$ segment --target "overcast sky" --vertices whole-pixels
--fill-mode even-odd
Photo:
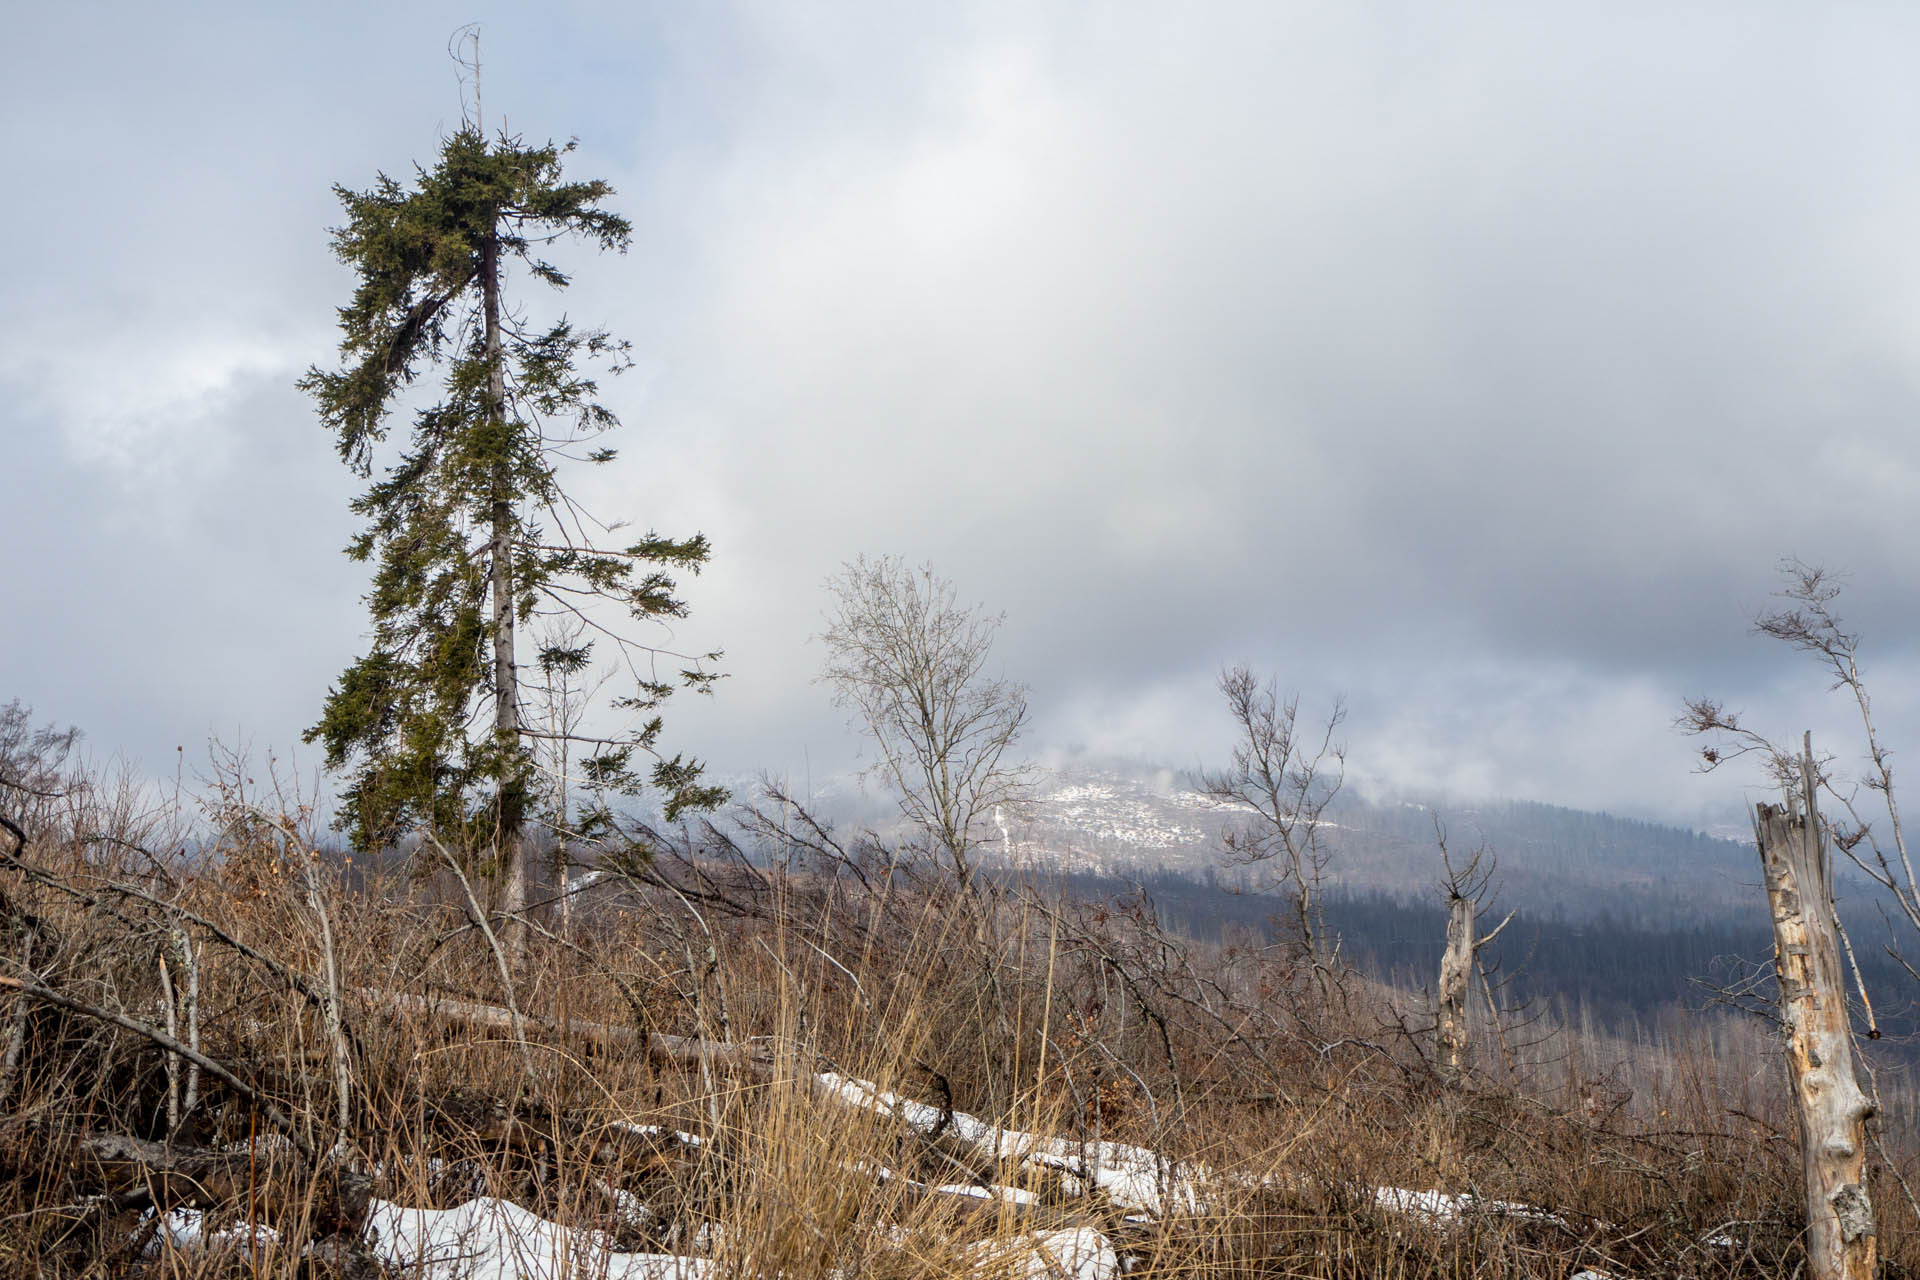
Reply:
[[[925,560],[1005,618],[998,656],[1032,691],[1034,751],[1113,753],[1181,766],[1222,761],[1232,736],[1211,686],[1223,662],[1247,661],[1301,692],[1309,714],[1344,692],[1354,773],[1403,788],[1518,797],[1695,822],[1738,800],[1740,778],[1696,778],[1672,721],[1685,694],[1716,693],[1781,735],[1808,726],[1855,755],[1845,719],[1811,667],[1747,633],[1786,554],[1844,567],[1893,745],[1920,742],[1920,118],[1920,11],[1902,5],[1011,4],[9,5],[0,81],[9,163],[0,316],[0,432],[6,442],[0,700],[16,695],[156,774],[204,758],[209,737],[288,755],[365,635],[363,568],[343,559],[355,487],[293,380],[337,356],[333,313],[353,284],[329,251],[333,191],[430,161],[464,110],[446,38],[463,21],[483,22],[485,112],[530,139],[578,137],[569,172],[611,180],[636,236],[626,257],[575,256],[568,312],[632,339],[638,367],[610,387],[623,459],[580,482],[600,511],[715,544],[673,643],[727,651],[717,696],[671,707],[668,740],[727,774],[844,767],[857,745],[813,678],[825,576],[858,552]]]

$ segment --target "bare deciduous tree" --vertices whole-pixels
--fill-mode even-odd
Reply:
[[[1281,700],[1274,682],[1261,683],[1246,665],[1224,670],[1218,683],[1239,733],[1227,770],[1200,774],[1201,789],[1213,799],[1246,815],[1249,821],[1222,834],[1230,858],[1241,863],[1262,865],[1271,869],[1274,890],[1290,894],[1302,945],[1311,963],[1324,960],[1320,889],[1329,854],[1321,834],[1325,812],[1344,780],[1344,748],[1334,738],[1345,717],[1344,705],[1337,699],[1318,735],[1303,735],[1298,717],[1298,696]]]
[[[53,806],[77,780],[71,776],[73,757],[81,735],[76,727],[60,729],[51,723],[35,728],[30,708],[16,698],[0,706],[0,808],[31,833],[49,820]]]
[[[896,557],[861,558],[847,563],[826,583],[832,600],[822,637],[828,651],[821,678],[835,690],[835,699],[873,739],[880,755],[872,768],[897,794],[901,812],[923,834],[931,853],[950,868],[964,891],[972,885],[975,848],[996,807],[1021,808],[1030,797],[1033,769],[1006,758],[1027,720],[1027,686],[991,675],[987,668],[993,639],[1004,617],[957,604],[954,586],[927,565],[912,568]]]

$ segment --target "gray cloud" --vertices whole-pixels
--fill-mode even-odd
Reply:
[[[1914,545],[1920,192],[1906,159],[1920,101],[1902,58],[1920,18],[1784,7],[1433,10],[1392,6],[942,6],[847,5],[488,13],[486,101],[534,136],[578,134],[577,170],[611,176],[639,231],[629,256],[581,266],[568,309],[634,338],[641,365],[615,388],[629,425],[623,464],[587,482],[595,506],[670,531],[705,528],[718,547],[675,643],[730,651],[720,695],[677,711],[680,738],[729,771],[845,759],[854,747],[811,677],[823,577],[861,550],[932,559],[969,596],[1006,611],[1005,666],[1034,685],[1036,745],[1214,760],[1227,746],[1209,686],[1222,661],[1252,660],[1322,704],[1344,689],[1355,769],[1389,783],[1521,795],[1688,819],[1718,804],[1730,783],[1696,780],[1668,723],[1683,693],[1705,691],[1842,739],[1816,677],[1744,633],[1784,553],[1849,565],[1895,735],[1920,736]],[[339,557],[351,487],[289,381],[332,350],[331,313],[349,286],[325,252],[331,186],[424,160],[460,107],[440,45],[466,12],[358,10],[294,21],[239,8],[190,30],[128,7],[104,25],[62,11],[32,15],[10,54],[0,111],[60,204],[5,213],[23,255],[0,326],[0,388],[27,540],[6,573],[21,610],[0,626],[10,686],[148,760],[211,728],[290,743],[357,642],[357,576]]]

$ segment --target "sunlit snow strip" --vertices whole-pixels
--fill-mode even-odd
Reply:
[[[985,1186],[974,1184],[942,1184],[929,1188],[934,1193],[972,1198],[981,1200],[1025,1205],[1037,1203],[1038,1198],[1035,1193],[1020,1188],[994,1184]]]
[[[180,1207],[161,1216],[153,1243],[149,1245],[148,1253],[156,1253],[168,1245],[177,1250],[214,1249],[228,1246],[245,1247],[249,1242],[262,1249],[278,1241],[277,1232],[270,1226],[237,1224],[211,1232],[206,1230],[204,1212]]]
[[[1205,1179],[1206,1172],[1193,1164],[1182,1167],[1151,1149],[1111,1142],[1081,1142],[1002,1128],[965,1113],[953,1112],[949,1124],[956,1137],[1005,1159],[1020,1159],[1056,1169],[1081,1180],[1091,1179],[1120,1209],[1153,1214],[1201,1211],[1202,1201],[1196,1174]],[[1510,1217],[1567,1227],[1565,1219],[1552,1211],[1522,1202],[1483,1199],[1473,1195],[1383,1187],[1375,1188],[1375,1204],[1389,1211],[1448,1223],[1468,1214]],[[880,1089],[867,1081],[825,1072],[817,1078],[822,1088],[852,1105],[895,1116],[922,1133],[932,1133],[943,1118],[940,1109]]]
[[[1120,1261],[1110,1241],[1100,1232],[1088,1226],[1035,1233],[1002,1240],[981,1241],[967,1251],[978,1267],[1003,1267],[1012,1262],[1013,1280],[1059,1280],[1063,1275],[1071,1280],[1108,1280],[1120,1274]]]
[[[1001,1128],[965,1113],[952,1113],[951,1130],[963,1140],[992,1151],[1002,1159],[1024,1159],[1068,1172],[1084,1181],[1090,1179],[1121,1208],[1155,1213],[1199,1211],[1200,1197],[1193,1179],[1179,1174],[1173,1162],[1149,1149],[1111,1142],[1081,1142]],[[941,1110],[879,1089],[869,1082],[825,1072],[817,1078],[823,1089],[856,1106],[894,1115],[922,1133],[931,1133],[941,1121]]]
[[[513,1203],[484,1196],[448,1210],[411,1209],[375,1199],[369,1214],[367,1235],[376,1257],[408,1276],[424,1280],[551,1280],[583,1276],[606,1280],[704,1280],[712,1272],[710,1260],[667,1254],[622,1253],[610,1249],[602,1232],[571,1229],[545,1220]]]
[[[1569,1225],[1560,1216],[1539,1207],[1520,1202],[1481,1199],[1469,1193],[1454,1194],[1436,1191],[1414,1191],[1385,1186],[1376,1188],[1375,1201],[1378,1206],[1393,1212],[1422,1215],[1443,1222],[1452,1222],[1467,1214],[1498,1216],[1544,1222],[1563,1227]]]
[[[863,1161],[850,1166],[854,1171],[870,1175],[880,1182],[898,1185],[929,1194],[954,1196],[983,1201],[1019,1205],[1037,1204],[1039,1198],[1035,1193],[1022,1188],[997,1184],[958,1183],[935,1185],[921,1182],[883,1166],[873,1165]]]

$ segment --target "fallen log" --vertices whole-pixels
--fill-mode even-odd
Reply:
[[[10,988],[39,1001],[115,1026],[142,1037],[164,1050],[187,1060],[222,1082],[249,1105],[257,1109],[278,1132],[307,1158],[312,1159],[315,1153],[307,1139],[279,1107],[225,1064],[179,1041],[160,1029],[119,1012],[100,1008],[38,984],[0,975],[0,987]]]
[[[146,1208],[236,1212],[267,1224],[304,1216],[313,1235],[358,1234],[364,1226],[373,1189],[372,1178],[330,1162],[310,1163],[284,1141],[273,1138],[227,1148],[201,1148],[158,1142],[106,1131],[81,1133],[64,1151],[55,1146],[44,1154],[63,1165],[68,1183],[82,1195],[75,1212],[121,1211]]]
[[[677,1065],[700,1065],[772,1073],[776,1066],[772,1055],[757,1045],[723,1043],[570,1017],[563,1021],[524,1013],[520,1015],[521,1025],[562,1034],[575,1034],[610,1044],[643,1047],[651,1060]],[[425,997],[405,993],[362,989],[361,996],[370,1003],[383,1004],[396,1009],[452,1019],[462,1023],[515,1033],[513,1010],[471,1001]]]

